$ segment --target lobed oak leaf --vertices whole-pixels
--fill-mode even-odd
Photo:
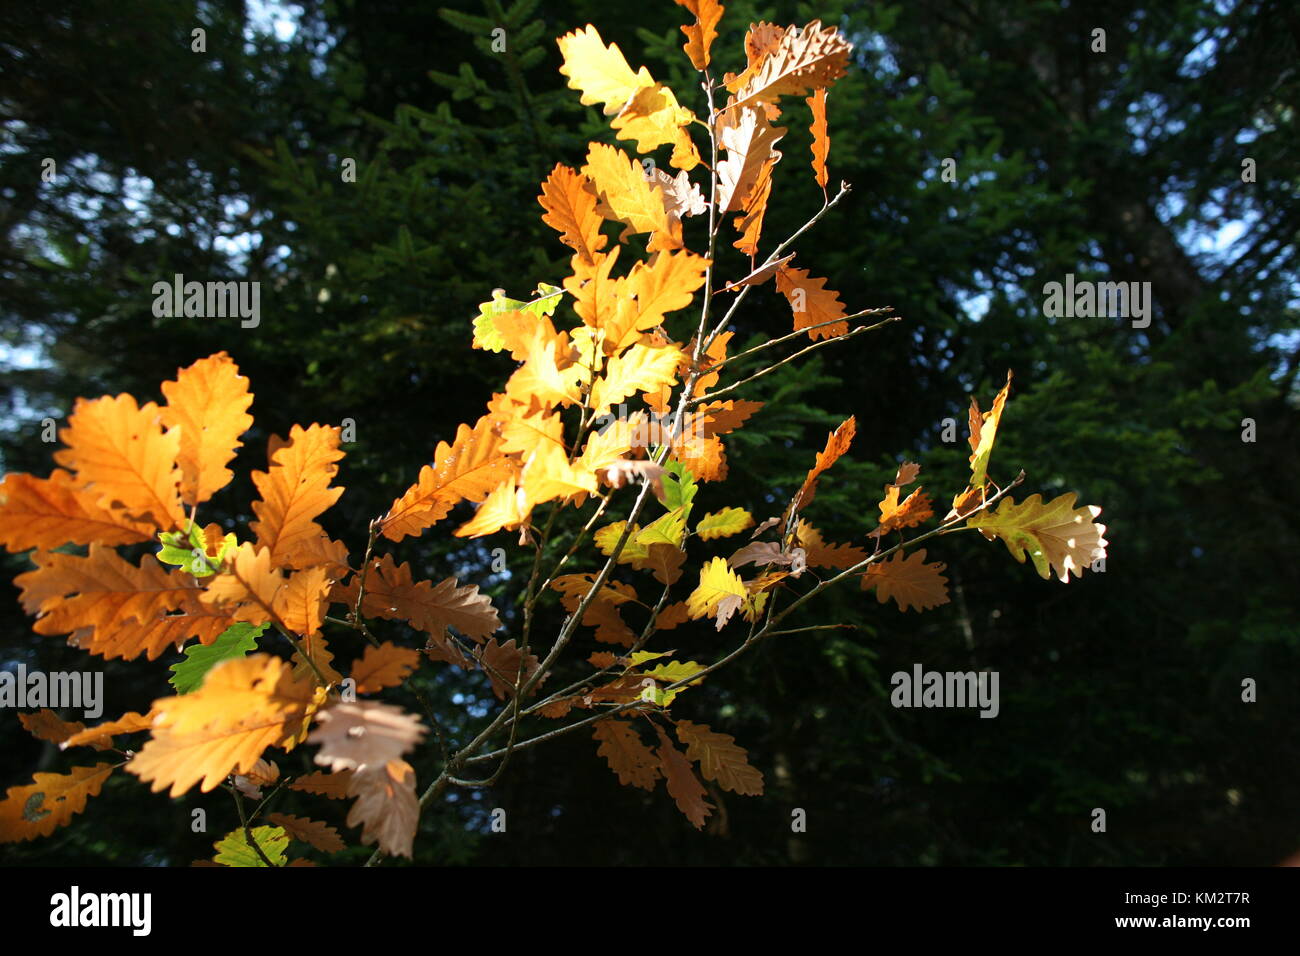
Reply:
[[[1008,370],[1006,383],[996,396],[990,411],[981,415],[977,400],[972,396],[969,416],[970,430],[969,441],[972,452],[970,459],[972,474],[970,485],[973,488],[983,488],[987,475],[987,467],[991,454],[997,431],[1009,392],[1013,372]]]
[[[60,826],[67,824],[75,814],[83,812],[89,797],[98,795],[105,781],[115,768],[111,763],[98,763],[91,767],[73,767],[68,774],[34,773],[32,785],[10,787],[0,805],[0,843],[13,843],[48,835]]]
[[[856,432],[856,420],[854,416],[850,416],[829,435],[824,449],[817,456],[814,466],[808,473],[795,500],[796,510],[807,506],[813,499],[818,479],[827,470],[849,449]]]
[[[369,766],[353,775],[348,794],[356,798],[347,818],[348,826],[363,826],[362,843],[368,845],[377,843],[381,851],[390,855],[412,857],[414,836],[418,827],[420,805],[415,789],[415,772],[404,760],[394,759],[383,765]]]
[[[344,489],[329,486],[338,469],[337,462],[345,455],[340,446],[340,431],[339,427],[314,424],[305,429],[297,425],[292,426],[288,441],[278,445],[269,455],[270,466],[267,472],[254,471],[251,478],[261,498],[251,506],[258,519],[249,523],[258,547],[267,549],[272,564],[285,567],[296,550],[321,537],[325,532],[315,520],[338,500]]]
[[[752,515],[745,509],[734,507],[726,507],[719,511],[705,514],[696,525],[695,532],[702,540],[711,540],[740,533],[755,524]]]
[[[95,542],[108,546],[141,543],[152,539],[154,527],[151,523],[130,518],[121,508],[110,509],[99,506],[95,489],[85,490],[79,487],[69,472],[57,468],[46,480],[26,474],[10,472],[0,483],[0,543],[14,553],[34,548],[52,550],[68,543],[86,545]]]
[[[77,484],[90,490],[98,507],[111,510],[117,505],[130,518],[149,521],[161,530],[172,530],[184,521],[179,489],[182,473],[176,464],[181,442],[179,428],[163,429],[163,413],[153,401],[139,406],[133,396],[125,394],[92,400],[78,399],[67,427],[59,432],[66,447],[54,453],[56,462],[75,473]]]
[[[631,723],[627,721],[611,718],[598,721],[593,725],[593,737],[600,742],[597,752],[617,775],[622,785],[633,786],[646,790],[652,790],[660,776],[660,760],[651,749],[644,744]]]
[[[420,742],[427,730],[417,718],[396,707],[375,701],[336,702],[317,714],[318,725],[306,742],[321,745],[314,762],[335,772],[352,769],[354,776],[367,768],[383,767],[391,761],[399,760]]]
[[[735,96],[735,107],[756,107],[761,104],[773,103],[782,96],[801,96],[813,89],[827,86],[845,73],[852,46],[835,27],[822,27],[820,20],[814,20],[801,29],[793,27],[779,33],[769,25],[762,39],[756,39],[753,45],[747,39],[747,52],[753,49],[749,67],[739,75],[726,77],[726,86]]]
[[[413,627],[439,637],[446,628],[451,627],[481,642],[501,627],[501,621],[489,598],[479,592],[477,585],[458,586],[456,578],[448,578],[435,585],[429,580],[414,581],[409,564],[397,565],[389,554],[372,561],[366,580],[366,592],[361,608],[363,615],[410,622]],[[359,583],[355,576],[348,585],[335,588],[331,599],[351,606],[355,605]]]
[[[811,110],[813,119],[810,129],[813,139],[811,148],[812,156],[812,166],[817,184],[825,191],[828,180],[827,160],[830,144],[826,114],[827,89],[821,88],[806,100]]]
[[[696,777],[687,758],[677,750],[662,729],[656,726],[660,742],[657,752],[660,762],[660,767],[666,781],[668,791],[680,810],[697,829],[701,828],[705,820],[715,807],[705,799],[706,790]]]
[[[589,264],[594,263],[596,255],[606,244],[607,238],[599,232],[603,219],[596,211],[596,198],[590,181],[576,171],[562,164],[557,164],[543,184],[539,202],[546,211],[542,218],[545,223],[560,233],[561,241],[575,250],[576,255]]]
[[[934,514],[929,496],[919,487],[906,498],[900,502],[901,489],[897,484],[886,485],[886,494],[879,504],[880,518],[878,527],[869,533],[869,536],[878,537],[896,530],[916,526],[931,518]]]
[[[68,722],[61,719],[53,710],[44,708],[32,714],[21,713],[17,716],[24,729],[38,739],[56,744],[60,744],[85,730],[85,725],[81,722]],[[106,749],[101,743],[96,749]]]
[[[349,676],[355,681],[356,693],[373,693],[386,687],[400,685],[419,664],[419,652],[411,648],[400,647],[390,642],[385,642],[377,647],[367,646],[361,659],[354,663]]]
[[[154,701],[151,738],[127,765],[126,769],[150,784],[154,793],[170,786],[170,796],[176,797],[198,783],[202,792],[213,790],[229,773],[248,774],[269,746],[290,750],[302,739],[306,725],[324,698],[324,688],[317,689],[312,681],[296,679],[284,661],[264,653],[220,662],[207,675],[198,691]]]
[[[186,504],[195,505],[208,500],[231,481],[233,474],[227,466],[242,445],[240,438],[254,423],[247,411],[253,400],[247,381],[226,352],[222,351],[195,362],[179,372],[176,380],[162,383],[161,388],[168,404],[161,409],[163,424],[180,429],[180,445],[177,461],[181,469],[181,497]]]
[[[706,725],[681,720],[676,723],[675,730],[679,741],[686,746],[686,758],[696,762],[704,779],[718,784],[722,789],[744,795],[762,795],[764,787],[763,774],[748,763],[747,752],[736,744],[733,736],[713,731]]]
[[[582,29],[572,31],[557,40],[563,61],[559,72],[568,78],[568,86],[582,93],[580,101],[583,105],[602,105],[606,115],[616,114],[640,88],[655,86],[654,81],[644,67],[634,73],[616,43],[605,45],[595,27],[589,24]]]
[[[211,862],[220,866],[248,868],[272,866],[280,867],[285,865],[289,836],[280,826],[260,826],[247,829],[239,827],[214,843],[215,852]],[[250,834],[256,848],[249,843]]]
[[[438,443],[433,464],[424,466],[415,485],[395,502],[381,521],[382,535],[393,541],[400,541],[406,536],[420,533],[447,515],[453,506],[463,500],[481,501],[518,467],[516,462],[502,450],[500,438],[490,418],[485,416],[472,428],[461,424],[453,444]]]
[[[597,208],[601,215],[626,225],[619,241],[634,233],[650,233],[650,240],[647,248],[649,252],[678,249],[683,245],[680,221],[669,216],[662,191],[645,177],[640,164],[616,147],[593,143],[588,152],[587,163],[582,170],[583,175],[591,180],[602,202]]]
[[[334,853],[343,850],[346,846],[335,828],[324,823],[301,817],[280,813],[272,813],[267,815],[268,822],[281,828],[292,838],[306,843],[323,852]]]
[[[819,531],[801,518],[796,525],[795,538],[799,546],[804,550],[806,562],[809,566],[840,570],[854,566],[867,558],[867,554],[863,549],[847,544],[832,544],[825,541]]]
[[[334,773],[318,771],[301,776],[288,785],[289,789],[310,793],[334,799],[341,799],[347,796],[353,774],[352,770],[345,770]]]
[[[1062,582],[1068,582],[1071,571],[1077,577],[1097,559],[1106,557],[1105,526],[1092,520],[1100,514],[1102,508],[1095,506],[1075,507],[1076,493],[1067,493],[1045,504],[1040,494],[1035,494],[1019,504],[1009,498],[1002,501],[996,511],[977,514],[968,520],[967,525],[979,529],[988,540],[1000,536],[1015,559],[1023,564],[1027,554],[1041,578],[1048,579],[1054,571]]]
[[[698,587],[687,597],[687,608],[691,619],[714,617],[717,621],[717,629],[721,630],[735,610],[739,609],[748,596],[744,583],[723,558],[715,556],[701,568]]]
[[[946,577],[941,574],[947,566],[942,562],[925,563],[926,549],[921,549],[909,555],[897,551],[890,559],[869,566],[860,580],[863,591],[875,587],[878,600],[882,604],[892,598],[903,612],[913,608],[919,611],[931,609],[949,602]]]
[[[525,656],[514,640],[499,642],[495,639],[489,639],[479,651],[478,656],[481,667],[488,676],[494,694],[501,700],[514,696],[516,686],[521,686],[531,680],[540,666],[540,661],[536,655],[530,652]],[[532,693],[544,682],[544,678],[534,686]]]
[[[781,267],[776,274],[777,289],[790,301],[794,319],[794,331],[807,329],[810,340],[838,337],[848,332],[848,321],[834,321],[843,318],[848,314],[837,292],[825,288],[826,278],[811,278],[807,270],[790,267]]]
[[[724,12],[724,6],[716,0],[674,0],[678,5],[683,7],[697,19],[695,23],[679,27],[686,37],[684,49],[697,71],[704,71],[710,64],[710,47],[717,34],[716,28]]]

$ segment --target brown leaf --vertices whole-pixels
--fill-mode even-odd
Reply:
[[[948,603],[947,580],[942,574],[946,567],[943,562],[925,563],[926,549],[921,549],[907,556],[898,551],[889,560],[869,566],[861,581],[863,591],[875,587],[879,602],[883,603],[892,598],[904,612],[912,608],[926,610]]]
[[[289,789],[297,790],[327,797],[333,799],[341,799],[347,796],[353,774],[352,770],[344,770],[332,773],[322,772],[315,772],[299,777],[289,785]]]
[[[268,822],[284,829],[292,838],[306,843],[326,853],[334,853],[345,849],[346,845],[335,828],[324,823],[301,817],[279,813],[272,813],[267,815]]]
[[[695,775],[687,758],[678,751],[661,728],[656,727],[660,742],[657,752],[659,757],[661,770],[666,780],[669,793],[674,799],[679,809],[698,830],[715,807],[705,799],[706,791]]]
[[[596,722],[593,727],[593,737],[600,742],[597,755],[602,756],[617,775],[621,784],[652,791],[659,776],[659,761],[655,754],[644,744],[631,723],[627,721],[610,718]]]
[[[746,751],[735,744],[734,736],[712,731],[708,726],[681,720],[675,725],[678,738],[687,748],[686,757],[698,764],[703,777],[718,784],[722,789],[745,795],[762,795],[764,786],[763,774],[748,763]]]
[[[347,826],[363,826],[362,841],[364,845],[378,844],[381,851],[390,855],[412,857],[414,838],[418,825],[420,807],[415,788],[415,773],[410,765],[398,758],[381,765],[369,766],[353,774],[348,794],[356,798],[347,818]]]

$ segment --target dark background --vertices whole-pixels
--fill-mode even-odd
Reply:
[[[971,391],[986,405],[1011,367],[1017,375],[992,463],[999,481],[1027,470],[1025,489],[1101,504],[1111,546],[1106,571],[1062,586],[974,535],[946,539],[930,554],[948,562],[954,602],[918,616],[846,587],[789,625],[847,621],[860,629],[776,638],[680,701],[673,712],[734,735],[769,782],[763,798],[723,797],[716,824],[697,834],[664,795],[620,787],[584,732],[517,756],[499,785],[425,810],[418,863],[1045,865],[1275,864],[1300,848],[1300,763],[1296,549],[1300,548],[1297,280],[1300,9],[1288,2],[1073,2],[930,0],[894,5],[826,0],[811,4],[731,2],[714,48],[715,70],[739,70],[749,21],[836,23],[856,44],[852,71],[830,91],[831,179],[854,184],[848,199],[799,243],[799,260],[854,309],[891,305],[908,319],[782,370],[744,395],[770,403],[729,445],[731,479],[701,491],[699,505],[777,511],[838,421],[857,415],[854,450],[823,483],[808,516],[834,541],[861,540],[900,457],[921,460],[933,492],[960,488],[966,452],[939,439],[944,417],[961,420]],[[613,140],[602,118],[565,87],[554,38],[589,21],[699,112],[703,100],[679,43],[687,12],[668,2],[408,4],[381,0],[273,5],[172,0],[5,2],[0,50],[0,311],[2,467],[46,475],[53,464],[39,421],[66,416],[75,397],[127,391],[149,400],[178,367],[225,348],[252,380],[257,424],[209,515],[241,530],[267,437],[295,423],[356,421],[328,529],[359,553],[367,519],[383,512],[459,422],[474,421],[511,368],[507,358],[469,349],[471,319],[497,286],[516,299],[565,275],[567,251],[541,222],[537,185],[557,161],[580,166],[588,139]],[[188,864],[238,821],[221,791],[170,801],[120,773],[67,829],[0,852],[8,864]],[[51,670],[104,666],[110,717],[166,694],[169,658],[105,663],[31,632],[11,582],[28,561],[6,554],[0,579],[0,661]],[[511,608],[527,555],[507,533],[471,546],[447,533],[461,515],[392,551],[428,576],[464,575]],[[1001,672],[1001,715],[891,708],[888,676],[917,662],[931,669],[993,668]],[[1041,287],[1072,272],[1080,279],[1151,281],[1157,312],[1145,331],[1117,319],[1045,318]],[[180,271],[188,278],[260,280],[263,322],[153,318],[151,284]],[[807,107],[790,101],[763,251],[802,223],[822,201],[808,167]],[[459,740],[481,724],[487,681],[426,665],[419,680]],[[0,789],[78,761],[27,736],[11,710],[0,715]],[[750,296],[735,341],[789,331],[790,309],[769,285]],[[704,623],[672,634],[681,655],[710,661],[726,644]],[[297,795],[279,808],[342,825],[344,805]],[[492,575],[484,547],[507,547],[513,575]],[[488,808],[508,809],[508,833],[485,834]],[[432,746],[414,761],[422,785],[439,770]],[[308,768],[307,748],[277,759],[286,772]],[[359,183],[340,183],[341,158],[358,160]],[[208,809],[209,833],[190,833],[192,808]],[[808,833],[789,833],[794,807],[808,811]],[[189,52],[193,27],[207,29],[207,53]],[[1258,681],[1258,703],[1240,702],[1243,678]],[[495,25],[507,28],[507,53],[490,51]],[[729,249],[722,274],[742,275],[745,264]],[[1107,833],[1090,831],[1094,807],[1107,809]],[[1106,29],[1107,53],[1090,52],[1095,27]],[[43,158],[57,161],[57,182],[41,183]],[[957,159],[957,183],[939,179],[946,157]],[[1254,419],[1258,440],[1242,442],[1242,419]],[[1256,182],[1241,182],[1244,158],[1256,161]],[[340,659],[360,652],[341,636]]]

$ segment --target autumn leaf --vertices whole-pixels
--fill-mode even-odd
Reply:
[[[83,545],[97,543],[107,546],[141,543],[152,539],[154,527],[151,523],[130,518],[122,508],[110,509],[98,506],[96,489],[80,489],[69,472],[57,468],[48,479],[40,479],[27,474],[11,472],[0,483],[0,542],[11,552],[15,553],[33,548],[52,550],[68,543]]]
[[[439,442],[434,454],[434,464],[422,467],[418,481],[403,496],[397,499],[381,521],[382,535],[393,541],[401,541],[405,536],[418,534],[442,519],[461,500],[481,501],[507,477],[513,474],[516,464],[500,447],[500,438],[486,415],[472,428],[463,424],[459,427],[454,443]]]
[[[143,555],[137,568],[108,548],[92,543],[86,556],[54,552],[33,554],[35,569],[15,577],[25,611],[38,616],[33,629],[40,634],[78,634],[78,645],[85,645],[93,653],[131,658],[145,652],[153,660],[167,647],[194,634],[192,618],[178,617],[176,630],[152,627],[170,619],[166,616],[195,600],[201,591],[187,575],[165,571],[151,555]],[[201,632],[210,642],[225,626],[209,634]]]
[[[866,559],[868,554],[862,549],[848,544],[834,544],[825,541],[819,530],[802,519],[796,525],[795,537],[800,547],[804,550],[806,563],[810,566],[841,570],[851,567]]]
[[[301,817],[280,813],[271,813],[266,817],[269,822],[281,828],[292,838],[306,843],[323,852],[334,853],[345,849],[346,845],[335,828],[320,822]]]
[[[897,484],[891,484],[885,488],[886,495],[879,503],[880,518],[878,526],[869,535],[878,537],[896,530],[919,525],[933,516],[931,502],[927,494],[918,488],[905,499],[900,502],[901,489]]]
[[[78,399],[68,425],[59,434],[66,447],[54,453],[56,462],[73,472],[79,485],[90,486],[98,507],[111,510],[116,503],[131,518],[150,521],[161,530],[170,530],[184,521],[179,491],[181,471],[175,464],[182,443],[179,428],[163,429],[163,413],[153,401],[139,407],[131,395],[125,394],[93,400]]]
[[[486,642],[478,652],[481,667],[488,676],[493,692],[497,698],[503,700],[514,696],[515,688],[528,682],[540,667],[540,661],[536,654],[529,652],[526,657],[514,640],[502,642],[492,639]],[[534,686],[534,693],[543,681]]]
[[[334,799],[341,799],[347,796],[353,774],[352,770],[345,770],[334,773],[322,772],[314,772],[301,776],[288,785],[290,789],[306,792]]]
[[[812,112],[813,120],[810,130],[813,136],[812,150],[812,166],[817,184],[825,191],[828,179],[827,161],[830,143],[826,114],[827,89],[821,88],[806,100]]]
[[[312,682],[294,678],[289,667],[280,659],[262,653],[224,661],[212,669],[196,692],[154,701],[153,736],[127,765],[127,770],[150,784],[154,793],[170,786],[170,795],[175,798],[198,783],[202,792],[213,790],[229,773],[248,773],[269,746],[290,750],[299,742],[308,720],[322,698]]]
[[[969,415],[970,431],[969,442],[972,449],[970,460],[972,475],[970,484],[972,488],[982,488],[985,483],[988,463],[996,436],[997,431],[1009,392],[1012,374],[1009,369],[1006,383],[996,396],[990,411],[981,415],[977,400],[972,396]]]
[[[644,744],[631,723],[627,721],[610,718],[598,721],[593,726],[593,737],[601,743],[596,753],[604,758],[618,777],[621,784],[652,791],[660,775],[660,760],[649,747]]]
[[[802,96],[812,89],[825,87],[845,73],[852,46],[834,27],[823,28],[819,20],[814,20],[801,29],[793,28],[782,33],[774,47],[767,50],[740,75],[726,77],[726,86],[735,96],[734,108],[755,107],[763,103],[774,103],[782,96]]]
[[[596,211],[597,202],[593,186],[585,176],[562,164],[557,164],[543,184],[539,202],[547,212],[542,216],[543,222],[560,233],[561,241],[575,250],[576,255],[589,264],[594,263],[596,254],[607,244],[607,238],[599,232],[603,219]]]
[[[387,687],[400,685],[409,673],[419,666],[419,652],[415,649],[398,646],[390,642],[385,642],[377,647],[371,646],[366,648],[361,659],[354,664],[349,676],[354,680],[356,693],[369,694]]]
[[[67,722],[58,717],[53,710],[43,708],[35,713],[19,713],[18,718],[24,729],[38,739],[60,744],[75,735],[85,730],[85,725],[80,722]],[[106,749],[102,744],[95,749]]]
[[[180,429],[180,446],[177,461],[181,469],[181,497],[186,504],[195,505],[205,501],[231,481],[233,473],[226,467],[241,446],[240,436],[253,426],[253,418],[246,413],[253,400],[247,379],[224,351],[202,359],[179,371],[177,380],[162,383],[161,389],[169,403],[160,410],[165,427]]]
[[[1019,504],[1008,498],[1002,501],[996,511],[980,513],[969,519],[966,525],[979,529],[988,540],[1000,536],[1015,559],[1023,564],[1027,553],[1040,577],[1048,579],[1054,571],[1060,580],[1068,583],[1071,571],[1077,577],[1097,559],[1106,556],[1105,526],[1092,520],[1100,514],[1102,508],[1095,506],[1075,507],[1076,493],[1067,493],[1045,504],[1040,494],[1035,494]]]
[[[585,28],[568,33],[557,41],[563,60],[559,71],[568,78],[568,86],[581,92],[580,102],[584,105],[602,105],[606,115],[617,114],[638,89],[656,85],[645,67],[634,73],[616,43],[605,45],[595,27],[589,24]]]
[[[913,608],[919,611],[931,609],[949,602],[946,577],[941,574],[947,566],[941,562],[926,563],[926,549],[921,549],[906,556],[901,552],[896,552],[890,559],[869,566],[860,580],[863,591],[875,587],[878,601],[882,604],[892,598],[903,612]]]
[[[109,741],[115,736],[139,732],[147,729],[152,725],[153,713],[143,715],[136,712],[128,712],[120,718],[102,723],[93,727],[79,731],[60,742],[60,750],[75,746],[89,745],[98,750],[110,749]]]
[[[717,34],[716,28],[724,12],[724,7],[716,0],[674,0],[678,5],[683,7],[697,19],[695,23],[679,27],[687,38],[683,48],[697,71],[704,71],[710,64],[710,47]]]
[[[680,106],[672,90],[663,84],[638,88],[610,124],[618,137],[634,141],[638,152],[645,153],[664,145],[673,145],[670,163],[684,172],[695,168],[700,163],[700,156],[688,133],[689,126],[695,119],[694,112]]]
[[[766,169],[770,169],[782,156],[774,147],[787,132],[786,128],[773,126],[761,110],[745,109],[733,112],[729,111],[720,117],[718,134],[719,144],[728,155],[718,163],[718,195],[717,208],[720,213],[742,210]]]
[[[419,802],[415,789],[415,772],[404,760],[394,759],[383,765],[368,766],[353,775],[348,794],[356,798],[347,818],[347,826],[363,826],[362,841],[365,845],[378,844],[380,850],[390,855],[412,857],[414,836],[418,827]]]
[[[818,479],[827,470],[848,450],[856,433],[856,420],[854,416],[850,416],[829,435],[824,449],[817,456],[814,466],[807,474],[795,501],[798,508],[806,507],[813,499]]]
[[[660,742],[657,752],[660,760],[660,767],[667,784],[668,791],[681,811],[698,830],[714,808],[705,798],[706,791],[695,775],[688,760],[674,746],[662,729],[656,726]]]
[[[735,744],[735,737],[713,731],[706,725],[679,720],[675,728],[678,739],[686,746],[686,758],[697,763],[704,779],[717,783],[722,789],[744,795],[762,795],[764,787],[763,774],[749,764],[746,751]]]
[[[734,507],[727,507],[717,512],[705,514],[696,525],[695,532],[702,540],[711,540],[740,533],[755,524],[752,515],[745,509]]]
[[[635,233],[651,233],[647,249],[651,252],[682,248],[681,223],[668,216],[662,191],[650,183],[638,162],[616,147],[594,143],[589,148],[587,163],[582,170],[583,175],[592,181],[602,202],[597,209],[602,215],[625,225],[620,241]]]
[[[83,812],[89,797],[98,795],[105,781],[115,768],[111,763],[98,763],[91,767],[75,767],[67,774],[39,773],[33,774],[33,784],[10,787],[0,805],[0,843],[12,843],[49,835],[57,828],[68,823],[74,815]]]
[[[687,597],[687,607],[691,619],[714,616],[717,620],[717,629],[721,630],[731,616],[742,604],[748,596],[742,580],[728,565],[726,559],[715,557],[706,563],[700,572],[698,587]]]
[[[610,359],[606,366],[605,374],[592,387],[589,403],[594,414],[598,416],[635,393],[650,391],[675,382],[676,371],[682,356],[681,350],[673,346],[653,348],[640,344],[635,344],[625,352]]]
[[[368,767],[383,767],[390,761],[398,760],[421,741],[427,730],[417,718],[394,706],[375,701],[336,702],[317,714],[318,725],[306,742],[321,745],[314,762],[335,772],[346,770],[360,771]]]
[[[838,337],[848,332],[848,321],[835,321],[848,315],[836,292],[825,288],[826,278],[811,278],[807,270],[784,266],[776,271],[776,287],[790,302],[794,318],[794,332],[807,329],[810,340]]]
[[[371,563],[366,580],[366,593],[361,608],[363,615],[410,622],[413,627],[440,637],[447,627],[454,628],[477,641],[484,640],[501,627],[501,620],[488,597],[480,593],[477,585],[458,586],[456,578],[447,578],[436,585],[426,580],[414,581],[409,564],[397,565],[389,554]],[[331,598],[354,607],[359,583],[355,576],[348,585],[335,587]]]
[[[293,566],[297,550],[323,535],[323,529],[314,520],[336,503],[344,488],[329,486],[344,453],[340,447],[340,431],[338,427],[314,424],[305,429],[297,425],[292,426],[288,442],[281,445],[270,455],[270,469],[266,472],[254,471],[251,478],[261,498],[251,505],[258,519],[250,523],[258,547],[269,549],[271,563],[277,566]]]

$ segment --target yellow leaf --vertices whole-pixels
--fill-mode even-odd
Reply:
[[[241,445],[240,436],[253,425],[253,417],[246,412],[253,400],[246,377],[240,375],[238,368],[224,350],[196,362],[179,372],[177,380],[162,383],[161,388],[169,403],[160,411],[165,425],[180,428],[180,448],[177,460],[181,468],[181,493],[185,503],[192,505],[209,500],[214,493],[227,485],[234,474],[226,467]]]
[[[1023,563],[1027,553],[1041,577],[1048,579],[1054,571],[1061,581],[1068,582],[1071,571],[1077,577],[1097,559],[1106,557],[1105,526],[1091,520],[1100,514],[1102,508],[1095,506],[1074,507],[1076,493],[1067,493],[1044,505],[1041,495],[1035,494],[1020,504],[1005,498],[995,511],[979,513],[967,521],[968,526],[978,528],[989,540],[1000,536],[1016,560]]]

